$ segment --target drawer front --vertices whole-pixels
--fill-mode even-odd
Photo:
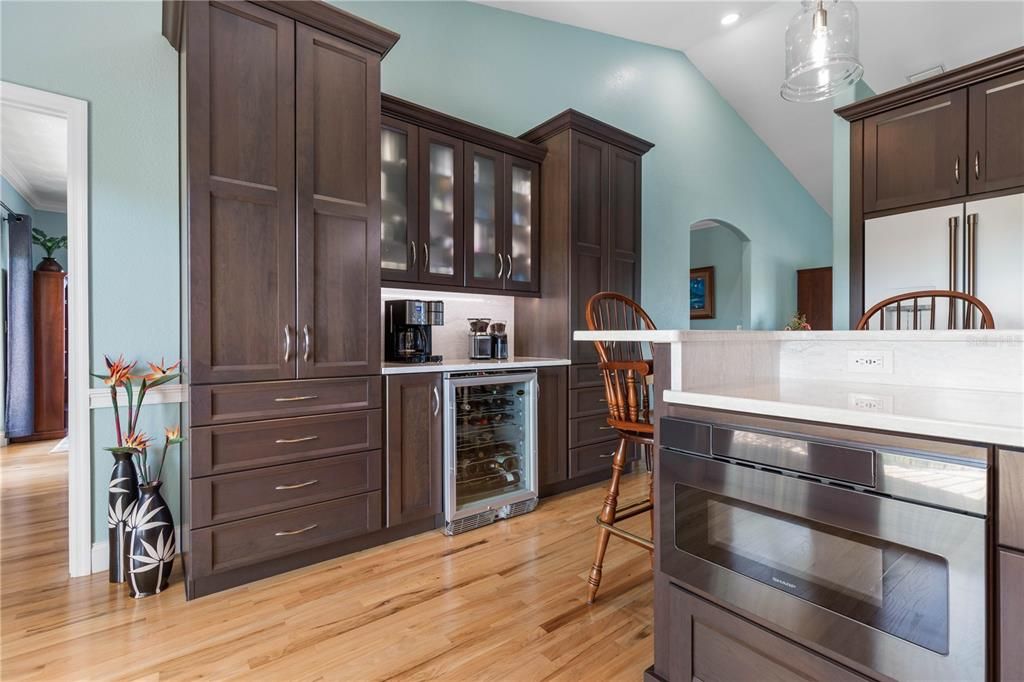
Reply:
[[[315,458],[379,449],[381,444],[381,410],[368,411],[256,422],[223,426],[191,428],[192,478],[307,460]]]
[[[605,390],[603,386],[589,388],[577,389],[570,391],[570,397],[569,414],[570,418],[599,415],[608,416],[608,408],[605,396]]]
[[[583,365],[574,365],[570,366],[569,375],[569,385],[570,389],[603,386],[603,376],[597,364],[585,364]]]
[[[569,451],[569,477],[572,478],[597,471],[604,471],[611,472],[612,460],[618,444],[618,439],[580,448],[574,448]]]
[[[191,482],[192,520],[194,528],[232,521],[381,489],[381,454],[379,450],[339,456],[196,479]]]
[[[381,492],[368,493],[261,516],[247,520],[217,525],[191,531],[193,562],[198,573],[205,575],[227,571],[379,530],[381,526]]]
[[[312,415],[379,408],[381,404],[381,378],[376,376],[344,379],[306,380],[196,386],[190,387],[191,425],[196,426]]]
[[[998,455],[998,540],[1001,544],[1024,552],[1024,451],[1000,449]]]
[[[607,414],[574,419],[570,419],[569,424],[570,435],[569,442],[570,448],[618,438],[617,432],[607,425]]]

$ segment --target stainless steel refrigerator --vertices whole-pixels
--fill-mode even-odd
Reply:
[[[865,222],[864,249],[864,299],[865,309],[886,298],[909,291],[950,289],[973,295],[986,304],[992,312],[996,329],[1024,329],[1024,194],[1015,194],[870,219]],[[947,303],[937,301],[936,319],[948,319]],[[886,311],[886,329],[896,328],[895,309]],[[957,312],[958,327],[965,324],[962,309]],[[902,319],[902,328],[910,328],[912,320]],[[877,317],[872,320],[874,329],[878,324]],[[903,315],[911,315],[904,305]],[[930,313],[930,309],[920,311],[921,315]]]

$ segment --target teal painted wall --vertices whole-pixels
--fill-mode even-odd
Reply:
[[[89,107],[89,170],[91,347],[93,371],[101,371],[103,353],[121,353],[137,359],[176,358],[180,351],[179,330],[177,92],[177,54],[161,36],[161,5],[158,1],[116,2],[28,2],[5,0],[0,5],[0,79],[85,100]],[[106,540],[104,501],[112,458],[100,448],[112,443],[111,410],[93,410],[94,506],[93,526],[95,540]],[[178,420],[178,408],[152,407],[170,422]],[[177,472],[173,468],[167,477],[173,500],[177,498]],[[155,418],[145,426],[160,435],[163,421]],[[87,341],[73,338],[71,344]]]
[[[643,303],[661,328],[688,327],[689,226],[700,219],[717,218],[741,227],[751,239],[752,325],[758,328],[780,328],[796,307],[795,269],[830,265],[832,260],[832,220],[702,75],[681,53],[474,4],[435,2],[343,2],[340,6],[401,33],[402,38],[383,63],[382,87],[387,92],[513,135],[519,134],[570,106],[652,141],[657,146],[643,158]]]
[[[750,326],[744,308],[744,295],[746,287],[743,269],[743,252],[746,244],[726,226],[717,226],[691,231],[690,244],[690,267],[695,268],[711,266],[715,267],[715,318],[707,320],[690,320],[691,329],[711,329],[734,330],[740,325],[744,328]]]
[[[6,178],[0,177],[0,196],[6,204],[19,213],[31,215],[33,223],[33,227],[41,229],[50,236],[67,236],[67,217],[66,213],[38,210],[31,206],[25,198],[8,182]],[[67,267],[67,256],[66,249],[58,249],[54,256],[62,266]],[[33,263],[38,263],[45,255],[45,251],[37,245],[33,245]],[[6,267],[6,250],[3,254],[4,267]],[[5,224],[3,230],[7,229]]]

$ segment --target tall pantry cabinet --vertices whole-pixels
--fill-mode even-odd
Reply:
[[[380,61],[399,36],[321,2],[167,2],[164,7],[164,33],[181,54],[181,130],[183,214],[183,350],[188,391],[189,448],[183,464],[181,544],[189,599],[362,547],[360,538],[381,528],[381,424],[379,270],[380,180]]]

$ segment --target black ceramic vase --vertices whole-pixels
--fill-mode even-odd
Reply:
[[[138,478],[129,452],[114,452],[115,463],[111,472],[108,493],[108,537],[109,559],[108,570],[110,583],[122,583],[127,579],[129,550],[130,541],[128,523],[134,511],[139,494],[138,489]]]
[[[50,257],[43,257],[41,261],[37,265],[36,270],[46,272],[62,272],[63,269],[59,262],[54,258]]]
[[[128,580],[132,598],[140,598],[157,594],[167,588],[176,550],[176,542],[173,518],[167,505],[160,493],[161,481],[139,485],[140,495],[129,523],[130,549]]]

